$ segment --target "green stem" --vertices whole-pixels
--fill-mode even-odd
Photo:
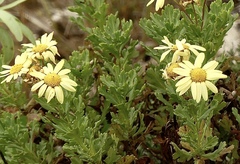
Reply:
[[[31,99],[26,106],[25,109],[26,112],[29,113],[33,107],[37,104],[35,100],[36,99],[31,98]]]
[[[192,3],[192,7],[194,12],[196,25],[197,27],[198,23],[196,11],[194,5],[194,3]]]
[[[202,20],[201,31],[203,29],[204,21],[205,12],[203,11],[205,11],[206,1],[207,0],[204,0],[202,11]]]

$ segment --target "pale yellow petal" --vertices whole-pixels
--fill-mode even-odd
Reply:
[[[203,47],[196,45],[191,45],[188,47],[191,47],[191,49],[194,49],[202,51],[206,51],[207,50]]]
[[[190,61],[184,60],[183,63],[190,69],[194,69],[195,67],[194,66]]]
[[[31,44],[33,43],[30,43],[26,44],[20,44],[23,45],[25,47],[30,47],[31,48],[35,46],[36,45]]]
[[[42,43],[38,40],[36,40],[36,45],[40,45]],[[35,46],[34,45],[34,47],[35,47]]]
[[[196,102],[199,103],[201,99],[201,84],[200,83],[196,83]]]
[[[161,56],[160,63],[163,59],[164,61],[164,59],[166,56],[171,50],[167,50],[169,51],[165,51]]]
[[[64,97],[62,88],[58,86],[57,86],[54,88],[56,93],[56,97],[60,104],[61,103],[62,104],[64,100]]]
[[[13,79],[15,80],[19,77],[17,73],[13,74]]]
[[[62,70],[57,74],[61,76],[64,75],[65,75],[71,72],[71,70],[69,69],[64,69]]]
[[[41,39],[41,44],[42,44],[46,43],[47,39],[47,34],[46,32],[43,36],[42,34],[40,41]]]
[[[179,92],[180,91],[179,95],[181,95],[185,93],[191,86],[192,81],[187,81],[185,85],[183,85],[179,86],[176,90],[176,92]]]
[[[58,43],[54,40],[51,41],[47,44],[49,49],[52,47],[56,46],[57,44]]]
[[[212,83],[208,81],[205,81],[205,83],[208,89],[209,88],[213,93],[217,93],[218,91],[217,87]]]
[[[47,86],[46,84],[43,84],[40,88],[38,92],[38,97],[42,97],[42,96],[46,90]]]
[[[205,57],[205,54],[203,53],[199,53],[199,54],[196,58],[194,65],[196,68],[201,68],[203,62]]]
[[[191,77],[185,77],[183,78],[177,82],[175,86],[177,87],[185,84],[189,81],[191,81]]]
[[[193,55],[194,53],[197,57],[199,54],[200,53],[196,50],[190,47],[189,48],[189,49],[192,53],[193,51]]]
[[[165,46],[157,46],[159,47],[154,47],[154,49],[161,50],[167,49],[171,49],[171,47]]]
[[[191,91],[193,99],[196,100],[197,96],[197,86],[196,82],[192,82],[191,85]]]
[[[9,75],[2,83],[5,81],[7,82],[7,83],[11,81],[14,77],[13,75]]]
[[[173,46],[173,42],[172,44],[166,36],[164,36],[164,40],[161,41],[166,44],[167,44],[169,48]]]
[[[214,70],[218,65],[218,62],[216,61],[211,61],[209,62],[202,67],[202,69],[206,70],[206,71],[210,70]]]
[[[190,56],[190,52],[188,50],[185,50],[181,51],[177,51],[177,53],[178,55],[183,57]]]
[[[55,92],[54,88],[53,88],[49,86],[46,91],[45,96],[46,100],[47,98],[47,103],[55,96]]]
[[[182,39],[180,42],[183,44],[185,44],[186,43],[186,39]]]
[[[54,72],[57,73],[61,70],[64,64],[64,60],[62,60],[59,62],[58,63],[54,69]]]
[[[54,54],[58,54],[59,56],[58,50],[56,46],[53,46],[48,49]]]
[[[49,63],[47,63],[47,67],[50,73],[51,72],[52,74],[53,70],[53,66]]]
[[[151,0],[147,3],[146,7],[147,6],[151,5],[154,1],[155,0]]]
[[[182,69],[184,68],[174,68],[173,71],[175,73],[182,76],[190,76],[190,70]]]
[[[176,63],[178,61],[179,57],[178,52],[180,51],[176,50],[178,51],[175,51],[172,57],[171,63],[172,61],[172,63]]]
[[[68,84],[72,86],[77,86],[77,83],[74,81],[68,78],[61,78],[61,81]]]
[[[187,65],[183,63],[179,63],[179,66],[183,68],[184,69],[189,70],[189,73],[192,69],[187,66]]]
[[[2,68],[7,69],[11,69],[12,67],[13,66],[6,65],[2,65]]]
[[[20,72],[18,73],[22,74],[26,74],[29,70],[28,68],[22,68]]]
[[[202,82],[200,83],[201,87],[201,94],[204,100],[207,101],[208,97],[208,93],[207,88],[205,82]]]
[[[51,32],[46,38],[45,44],[46,43],[48,43],[48,45],[51,41],[53,37],[53,33],[55,32]]]
[[[76,91],[76,89],[67,83],[65,82],[61,82],[60,85],[65,89],[69,91],[74,92]]]
[[[222,71],[216,70],[209,70],[207,71],[207,75],[206,79],[209,80],[216,80],[220,79],[227,78],[227,76],[223,74],[222,75]]]
[[[55,58],[54,54],[50,51],[45,51],[47,52],[43,52],[42,54],[44,58],[45,61],[48,61],[50,59],[55,65],[56,61],[55,63]]]
[[[30,72],[30,75],[37,78],[42,80],[42,78],[43,80],[45,76],[46,75],[40,72],[34,71],[35,72]]]
[[[14,64],[22,64],[22,59],[20,55],[17,55],[15,58]]]
[[[50,73],[53,73],[51,72],[50,71],[48,68],[49,67],[44,66],[43,69],[44,74],[46,75]]]
[[[178,49],[178,50],[182,51],[184,48],[182,44],[179,40],[176,40],[176,45]]]
[[[5,71],[1,71],[0,74],[6,74],[10,73],[10,70],[3,70]]]
[[[29,68],[32,63],[32,60],[31,59],[27,59],[23,65],[23,67],[28,68]]]
[[[157,11],[161,8],[162,8],[164,4],[164,0],[157,0],[155,7],[156,12]]]
[[[44,82],[43,80],[41,81],[40,81],[32,86],[31,91],[35,91],[41,86],[45,83]]]

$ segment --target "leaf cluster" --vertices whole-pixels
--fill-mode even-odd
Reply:
[[[161,45],[162,43],[163,36],[168,36],[166,37],[173,39],[169,41],[172,42],[179,38],[179,40],[184,39],[191,41],[190,44],[198,45],[202,46],[206,48],[206,61],[215,56],[217,52],[223,43],[223,39],[226,33],[232,25],[235,19],[236,19],[236,15],[231,14],[234,5],[233,0],[223,4],[221,0],[217,0],[212,2],[209,9],[205,4],[201,5],[196,4],[190,5],[185,8],[181,8],[177,9],[169,5],[165,7],[161,15],[157,14],[151,14],[149,19],[143,17],[140,21],[140,25],[145,31],[148,36],[154,39],[157,43]],[[158,56],[156,52],[154,56]]]
[[[203,163],[210,160],[215,162],[225,160],[226,155],[233,152],[236,160],[238,144],[236,139],[231,143],[227,141],[213,125],[213,119],[228,106],[222,93],[209,96],[209,100],[198,103],[192,100],[189,92],[180,97],[177,93],[174,80],[167,80],[162,77],[162,70],[165,64],[156,62],[151,63],[136,61],[141,54],[136,48],[140,42],[131,38],[133,22],[119,19],[117,13],[108,15],[107,6],[104,0],[76,0],[76,5],[69,9],[77,13],[79,17],[71,19],[86,33],[85,45],[73,52],[64,66],[71,70],[71,78],[78,83],[75,93],[64,92],[64,101],[61,105],[55,98],[47,103],[44,97],[39,98],[37,94],[32,95],[33,104],[27,104],[28,97],[20,101],[20,94],[22,90],[21,83],[4,85],[0,87],[1,94],[0,104],[18,107],[19,112],[14,113],[2,112],[0,116],[0,149],[8,162],[15,163],[61,163],[63,159],[72,163],[98,163],[117,164],[134,162],[138,163],[179,162],[187,162]],[[208,59],[214,57],[217,50],[221,44],[221,40],[235,19],[230,13],[234,2],[223,3],[217,0],[208,7],[194,5],[178,9],[170,5],[166,6],[161,14],[151,14],[149,18],[142,18],[139,23],[147,35],[161,45],[163,36],[167,36],[172,43],[177,39],[186,38],[192,44],[207,46]],[[161,54],[150,47],[141,43],[151,59],[159,61]],[[230,120],[221,118],[218,124],[230,132],[231,126],[223,125]],[[29,121],[27,115],[37,112],[38,120]],[[233,113],[238,123],[240,118],[237,110],[233,107]],[[41,138],[40,142],[35,141],[37,137]],[[16,104],[16,98],[19,98]]]
[[[35,40],[31,31],[28,27],[23,24],[13,15],[7,11],[5,10],[12,8],[25,1],[26,0],[18,0],[0,7],[0,22],[4,24],[6,26],[0,26],[1,41],[0,41],[2,45],[2,52],[1,52],[3,55],[3,63],[8,64],[14,57],[14,43],[9,31],[14,35],[17,41],[22,41],[24,35],[25,36],[32,42]],[[6,0],[1,0],[0,2],[0,6],[4,1]],[[8,29],[5,28],[7,27]]]
[[[211,125],[211,119],[213,115],[218,113],[220,110],[224,108],[226,104],[222,100],[222,95],[215,95],[207,107],[203,102],[196,106],[193,101],[189,101],[187,106],[179,104],[174,112],[175,115],[179,117],[183,121],[178,133],[181,137],[181,141],[180,143],[182,148],[179,148],[175,143],[171,143],[176,151],[173,155],[173,158],[180,162],[184,162],[188,161],[193,158],[195,162],[203,162],[208,159],[214,161],[222,161],[221,156],[232,151],[234,147],[233,145],[226,147],[227,145],[225,141],[219,143],[219,139],[217,136],[213,136]],[[214,149],[218,145],[217,149],[209,153],[208,151]],[[194,108],[197,110],[192,110]]]
[[[0,149],[5,159],[4,160],[14,164],[15,163],[26,163],[24,164],[31,163],[52,163],[59,153],[54,150],[53,139],[51,135],[48,140],[43,139],[40,141],[35,140],[38,136],[40,131],[40,127],[38,122],[34,120],[28,122],[28,118],[19,112],[14,113],[14,114],[6,112],[2,112],[0,119]]]

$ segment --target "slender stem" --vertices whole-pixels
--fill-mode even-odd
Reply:
[[[0,155],[2,159],[2,162],[3,160],[4,164],[8,164],[8,163],[5,158],[3,153],[1,152],[3,151],[0,151]]]
[[[194,12],[196,25],[197,27],[198,23],[196,11],[194,5],[194,3],[192,3],[192,7]]]
[[[206,4],[206,0],[204,0],[204,2],[202,10],[202,21],[201,30],[202,30],[204,23],[205,9]]]
[[[185,10],[186,9],[175,0],[174,1],[178,6],[180,10],[181,11],[185,14],[191,23],[194,24],[194,23],[188,14]]]
[[[37,104],[34,98],[31,98],[31,99],[28,103],[25,108],[25,112],[28,112],[26,113],[30,112],[33,107]]]

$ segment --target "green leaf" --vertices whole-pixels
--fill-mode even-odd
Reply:
[[[35,38],[32,31],[25,25],[21,23],[19,23],[19,24],[21,28],[21,30],[24,36],[26,36],[29,41],[31,41],[31,43],[35,43]]]
[[[22,3],[27,0],[17,0],[13,2],[4,6],[0,7],[0,10],[4,10],[12,8],[20,4],[21,3]],[[0,5],[2,3],[0,0]]]
[[[192,152],[187,152],[186,150],[182,149],[181,149],[173,142],[171,142],[171,146],[172,144],[176,152],[173,154],[173,159],[175,159],[179,162],[184,162],[188,161],[193,157],[191,153]]]
[[[238,109],[234,107],[232,108],[232,112],[239,124],[240,124],[240,115],[238,113]]]
[[[219,113],[219,111],[223,109],[226,105],[227,104],[224,100],[223,102],[223,95],[222,95],[219,93],[218,93],[214,95],[213,99],[210,103],[209,106],[209,110],[213,111],[213,113],[214,115]]]
[[[1,19],[3,23],[6,24],[6,25],[14,35],[17,40],[20,41],[23,39],[23,35],[21,29],[20,23],[18,22],[17,18],[13,16],[13,15],[6,11],[2,10],[0,10],[0,21]]]
[[[7,31],[4,29],[0,27],[0,32],[1,38],[0,43],[1,41],[2,47],[3,61],[1,61],[5,64],[9,64],[10,62],[14,57],[14,43],[11,37],[8,32],[9,31]]]
[[[218,147],[215,151],[211,152],[212,153],[203,154],[202,157],[204,157],[213,161],[215,161],[219,159],[220,159],[221,154],[219,153],[224,150],[226,146],[226,142],[220,142],[219,146]]]
[[[142,18],[139,23],[139,24],[144,30],[148,36],[154,39],[157,43],[162,44],[161,40],[163,39],[163,36],[167,36],[169,38],[174,39],[172,40],[180,39],[181,35],[183,34],[185,30],[184,26],[181,22],[181,17],[180,10],[178,9],[174,9],[173,6],[169,5],[168,5],[162,10],[162,14],[160,15],[156,13],[150,15],[150,19]]]

